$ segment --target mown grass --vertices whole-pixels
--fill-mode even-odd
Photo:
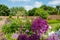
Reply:
[[[48,20],[49,25],[52,27],[51,31],[55,31],[55,32],[59,30],[60,28],[60,20]]]

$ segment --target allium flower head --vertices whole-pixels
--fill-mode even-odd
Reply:
[[[28,29],[24,32],[28,33],[30,31]]]
[[[23,34],[19,35],[19,36],[17,40],[28,40],[28,38],[26,34]]]
[[[32,34],[29,38],[29,40],[40,40],[40,37],[36,34]]]
[[[41,18],[39,18],[35,19],[32,23],[32,27],[31,27],[33,32],[39,31],[37,32],[41,33],[46,33],[47,29],[48,31],[48,26],[47,21]]]
[[[12,35],[12,38],[15,39],[18,37],[18,33],[17,35],[16,33]]]
[[[56,33],[59,37],[60,35],[60,28]]]
[[[53,34],[51,35],[46,39],[49,40],[60,40],[60,39],[59,39],[57,34]]]
[[[49,35],[49,36],[55,33],[56,32],[52,31],[48,33]]]

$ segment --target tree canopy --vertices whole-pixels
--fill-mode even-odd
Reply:
[[[26,15],[27,13],[27,12],[24,7],[12,7],[10,10],[10,14],[14,16],[18,15],[23,16],[21,15]]]
[[[0,16],[9,16],[10,9],[9,11],[9,9],[6,5],[0,4]]]
[[[46,17],[48,15],[58,15],[56,14],[60,15],[60,5],[57,5],[55,8],[51,6],[43,5],[41,7],[35,8],[32,9],[27,11],[24,7],[17,7],[7,8],[9,7],[3,4],[0,4],[0,16],[10,16],[8,15],[17,16],[40,16],[44,15]]]

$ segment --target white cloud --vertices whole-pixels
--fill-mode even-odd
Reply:
[[[35,7],[39,7],[44,3],[36,1],[34,5]]]
[[[15,2],[23,2],[21,1],[25,2],[28,2],[32,0],[10,0],[8,1]]]
[[[60,4],[60,0],[52,0],[51,2],[50,0],[48,4],[55,5],[56,5]]]
[[[27,5],[26,4],[25,9],[29,10],[35,7],[36,7],[36,8],[41,6],[42,5],[44,4],[41,2],[36,1],[32,6]]]
[[[26,5],[25,8],[27,11],[33,8],[33,6]]]
[[[55,6],[51,6],[55,8],[57,7]]]

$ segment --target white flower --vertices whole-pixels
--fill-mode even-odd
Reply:
[[[26,22],[26,20],[22,20],[22,22]]]
[[[52,28],[49,24],[49,29],[53,29]]]
[[[60,32],[60,29],[59,30]]]
[[[55,33],[53,32],[55,31],[51,31],[49,34],[48,32],[49,36]]]

